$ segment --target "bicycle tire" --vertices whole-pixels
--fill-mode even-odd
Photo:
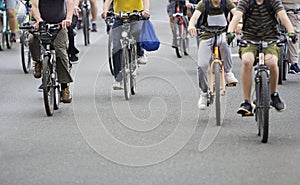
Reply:
[[[12,45],[11,41],[10,43],[9,33],[7,32],[5,33],[5,37],[6,45],[7,49],[11,49]]]
[[[136,94],[136,84],[137,68],[137,46],[135,45],[133,45],[131,51],[131,56],[130,61],[131,59],[130,68],[130,82],[131,90],[131,94],[134,95]]]
[[[178,58],[181,58],[183,55],[183,41],[181,35],[182,33],[181,32],[180,25],[181,27],[180,22],[181,21],[177,18],[174,19],[173,34],[175,35],[173,35],[175,42],[175,51]]]
[[[288,49],[288,45],[286,42],[283,48],[284,48],[283,62],[284,60],[283,67],[283,80],[287,80],[287,76],[289,68],[288,57],[287,58]]]
[[[54,101],[54,110],[58,110],[59,109],[59,105],[61,101],[61,94],[60,85],[58,84],[55,85]]]
[[[215,86],[214,90],[215,88],[215,101],[216,121],[216,125],[219,126],[220,126],[221,120],[221,111],[220,94],[221,90],[220,85],[221,84],[220,77],[220,73],[221,71],[220,66],[217,60],[216,62],[212,62],[214,63],[214,66],[213,70],[214,68],[215,81],[214,86]]]
[[[113,47],[112,33],[112,29],[111,28],[108,34],[108,56],[109,68],[112,75],[114,75],[113,60],[113,49],[112,51]]]
[[[22,68],[25,74],[29,73],[31,65],[31,57],[30,52],[28,46],[28,44],[27,35],[25,31],[21,31],[20,41],[21,45],[21,56]]]
[[[122,52],[122,72],[124,88],[124,95],[126,100],[129,100],[131,97],[131,92],[130,77],[129,60],[129,52],[128,48],[124,48]]]
[[[84,40],[84,44],[86,47],[89,43],[89,21],[88,17],[89,17],[87,8],[83,7],[82,10],[82,16],[83,28]]]
[[[189,52],[189,40],[187,27],[188,25],[187,21],[185,21],[183,31],[183,38],[184,36],[183,41],[183,47],[184,55],[185,55],[187,56]]]
[[[280,47],[280,50],[278,62],[278,84],[280,84],[281,86],[283,79],[283,74],[284,68],[283,70],[284,60],[284,47]]]
[[[4,16],[0,15],[0,40],[1,38],[0,45],[0,51],[3,51],[4,50],[5,42],[5,36],[4,38],[5,33],[3,33],[3,17]]]
[[[270,102],[270,98],[269,81],[267,71],[262,71],[258,74],[260,79],[259,81],[256,85],[258,89],[257,88],[256,98],[257,96],[256,103],[256,111],[257,115],[258,127],[259,129],[258,134],[261,138],[261,142],[263,143],[267,143],[268,142],[269,128],[269,114]]]
[[[54,85],[52,84],[51,75],[52,68],[50,62],[50,58],[49,56],[45,56],[42,65],[42,69],[43,75],[42,75],[43,93],[44,104],[46,112],[46,113],[48,116],[52,116],[54,112],[54,98],[55,94],[54,89]]]

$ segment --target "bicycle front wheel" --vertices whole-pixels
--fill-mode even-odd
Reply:
[[[218,62],[214,62],[214,67],[215,83],[215,101],[216,121],[216,125],[219,126],[220,126],[221,120],[221,111],[220,94],[221,90],[220,85],[221,85],[220,76],[221,69],[219,64]]]
[[[176,18],[174,19],[173,36],[175,38],[173,38],[175,42],[175,51],[178,58],[181,58],[183,55],[183,37],[182,39],[183,26],[184,25],[180,24],[180,19]]]
[[[31,63],[31,57],[28,45],[28,37],[27,39],[28,34],[24,31],[21,31],[20,39],[21,47],[21,57],[22,67],[25,74],[26,72],[26,74],[30,71]]]
[[[112,28],[111,28],[108,35],[108,56],[109,68],[112,75],[114,75],[113,62],[113,50],[112,52],[113,46],[112,32]]]
[[[84,42],[85,46],[86,46],[90,43],[89,38],[89,14],[88,9],[84,7],[83,9],[82,7],[82,18],[83,26]]]
[[[283,75],[284,69],[283,70],[284,60],[284,47],[280,47],[280,53],[278,61],[278,67],[279,71],[278,80],[278,84],[282,84],[283,79]]]
[[[263,143],[267,143],[268,139],[269,129],[269,117],[270,99],[269,80],[268,76],[267,71],[262,71],[258,73],[260,80],[256,84],[256,110],[258,125],[258,130],[259,128],[258,134],[261,138],[261,142]]]
[[[131,98],[131,93],[130,76],[130,69],[129,64],[130,66],[129,59],[129,52],[128,48],[123,48],[123,50],[122,55],[123,53],[122,60],[122,71],[124,87],[124,91],[125,99],[128,100]]]
[[[53,82],[51,78],[52,68],[52,66],[50,62],[50,58],[49,56],[45,56],[42,64],[43,76],[42,76],[43,94],[44,104],[46,112],[46,113],[48,116],[52,116],[54,112],[55,91],[55,88]]]
[[[131,90],[131,94],[134,95],[136,94],[136,84],[137,68],[137,49],[136,45],[133,45],[131,50],[130,65],[130,82]]]

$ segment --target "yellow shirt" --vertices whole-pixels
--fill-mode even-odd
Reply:
[[[127,12],[133,12],[133,10],[135,10],[139,11],[143,10],[143,1],[141,0],[114,0],[114,9],[115,13],[119,13],[121,11],[126,13]]]

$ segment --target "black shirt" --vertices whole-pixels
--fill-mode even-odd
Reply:
[[[41,17],[44,21],[48,23],[53,24],[59,23],[66,18],[65,1],[66,0],[39,0],[39,9],[41,16]]]

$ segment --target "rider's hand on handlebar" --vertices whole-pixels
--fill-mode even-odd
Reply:
[[[150,13],[148,9],[146,9],[142,11],[142,16],[146,18],[150,17]]]
[[[66,19],[62,21],[62,27],[65,31],[67,28],[67,27],[71,26],[72,21],[68,19]]]
[[[197,36],[197,31],[195,27],[196,26],[188,26],[188,30],[189,34],[193,37]]]
[[[227,40],[227,44],[230,45],[234,39],[235,37],[235,33],[233,32],[228,32],[226,35]]]
[[[106,20],[107,15],[107,11],[103,11],[101,15],[102,19]]]
[[[296,43],[298,39],[297,34],[293,33],[288,33],[287,36],[291,39],[294,44]]]

